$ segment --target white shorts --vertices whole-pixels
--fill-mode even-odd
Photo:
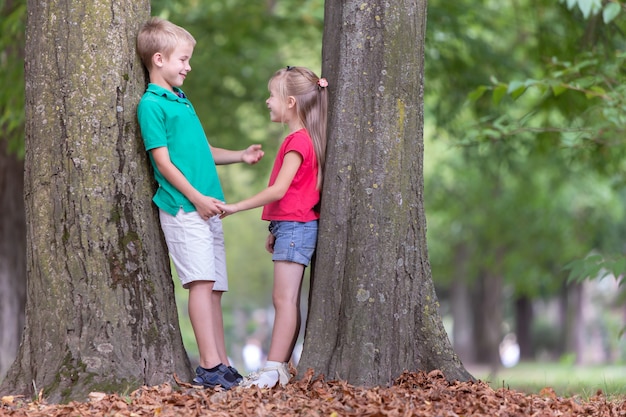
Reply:
[[[221,220],[218,214],[207,220],[203,220],[196,211],[190,212],[184,212],[181,208],[175,217],[162,210],[159,210],[161,226],[164,234],[170,255],[183,287],[187,288],[192,281],[214,281],[214,291],[228,291],[224,237]]]

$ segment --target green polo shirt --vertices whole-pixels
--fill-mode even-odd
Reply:
[[[150,83],[138,106],[138,119],[146,151],[161,147],[167,147],[171,161],[183,174],[193,187],[203,194],[224,201],[224,197],[214,161],[206,135],[191,103],[178,88],[174,88],[175,93],[155,84]],[[159,186],[153,200],[159,208],[175,216],[181,207],[185,212],[195,211],[193,204],[171,184],[165,178],[158,170],[151,152],[148,152],[153,167],[156,180]]]

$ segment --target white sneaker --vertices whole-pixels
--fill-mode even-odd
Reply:
[[[287,363],[268,361],[265,367],[256,372],[251,374],[247,377],[246,376],[240,386],[247,387],[257,386],[260,388],[274,387],[279,382],[281,386],[285,386],[289,381],[291,377],[289,372]]]

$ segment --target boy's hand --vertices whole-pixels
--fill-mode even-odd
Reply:
[[[242,161],[246,163],[251,165],[256,163],[261,160],[264,155],[264,153],[261,148],[262,146],[258,144],[254,144],[249,146],[248,148],[243,151],[242,157]]]
[[[223,212],[217,206],[218,203],[222,203],[218,200],[208,196],[204,196],[199,200],[194,203],[195,207],[198,213],[203,220],[207,220],[212,217]]]

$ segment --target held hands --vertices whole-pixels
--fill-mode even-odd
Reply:
[[[221,201],[207,196],[202,196],[199,200],[194,202],[194,205],[198,213],[203,220],[207,220],[212,217],[223,212],[217,205],[221,203]]]
[[[222,202],[218,202],[216,205],[217,209],[219,210],[217,214],[220,214],[220,219],[223,219],[229,215],[233,214],[239,211],[236,204],[227,204]]]
[[[243,151],[242,157],[242,161],[246,163],[251,165],[255,164],[263,158],[264,154],[261,148],[262,146],[258,144],[254,144],[249,146],[248,148]]]

